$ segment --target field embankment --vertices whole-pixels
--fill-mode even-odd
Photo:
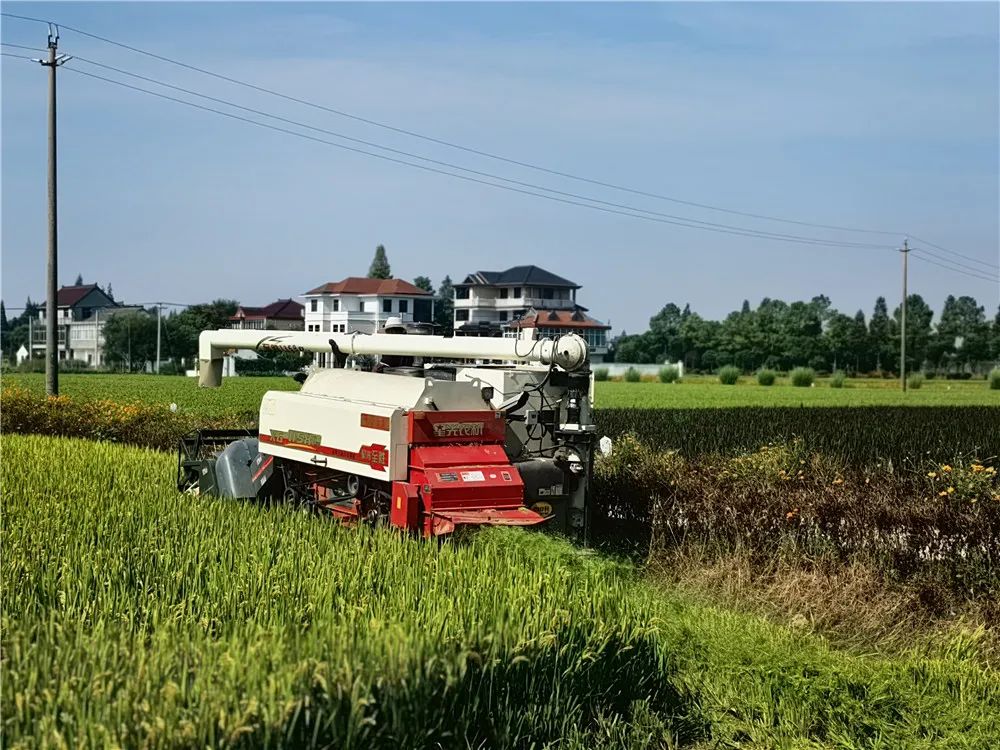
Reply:
[[[815,637],[753,617],[721,611],[646,585],[633,570],[536,534],[497,531],[439,547],[387,533],[345,529],[287,509],[179,495],[170,488],[173,465],[170,455],[87,441],[4,435],[0,475],[3,491],[2,564],[4,653],[1,713],[5,746],[254,747],[729,747],[990,748],[1000,743],[1000,679],[977,664],[975,637],[953,639],[937,650],[882,659],[840,652]]]

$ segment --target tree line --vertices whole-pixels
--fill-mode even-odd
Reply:
[[[688,371],[713,371],[725,365],[734,365],[749,373],[762,367],[786,371],[797,366],[808,366],[818,371],[841,370],[850,373],[898,373],[900,362],[900,306],[890,314],[884,297],[878,298],[868,319],[861,309],[852,316],[834,310],[828,297],[821,294],[808,301],[789,302],[765,297],[755,309],[747,301],[720,321],[704,319],[686,305],[667,304],[650,319],[649,330],[632,336],[623,331],[610,345],[609,361],[636,363],[683,362]],[[958,375],[983,373],[1000,359],[1000,310],[988,321],[985,309],[971,296],[947,296],[938,318],[919,294],[907,296],[906,331],[906,369]]]

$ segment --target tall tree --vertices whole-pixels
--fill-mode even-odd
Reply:
[[[874,361],[875,368],[880,371],[884,369],[891,370],[895,369],[895,364],[897,357],[892,341],[892,331],[885,298],[880,295],[876,301],[873,313],[868,325],[869,343]]]
[[[413,280],[413,284],[417,287],[432,294],[434,293],[434,288],[431,279],[426,276],[418,276]]]
[[[391,270],[384,246],[380,243],[376,248],[374,257],[368,273],[368,278],[381,279],[388,279],[392,278]]]
[[[74,283],[74,286],[83,286],[84,282],[83,279],[82,274],[78,274]]]
[[[914,371],[922,367],[927,355],[932,329],[933,312],[919,294],[912,294],[907,296],[906,340],[906,363],[908,371]],[[893,330],[894,344],[898,349],[900,341],[901,307],[897,307],[894,311],[893,318]]]
[[[7,332],[9,328],[9,323],[8,321],[4,304],[2,300],[0,300],[0,332]]]
[[[438,333],[442,335],[451,335],[454,330],[454,287],[449,275],[446,275],[439,286],[435,306],[434,322],[438,329]]]
[[[146,364],[154,362],[156,351],[156,318],[145,311],[131,310],[112,315],[104,324],[103,333],[105,344],[104,352],[106,360],[109,364],[121,366],[130,371],[142,371]]]
[[[969,296],[956,297],[949,295],[945,302],[936,331],[932,339],[929,356],[936,366],[949,368],[954,367],[975,369],[979,362],[989,359],[989,328],[985,315],[985,308],[978,305],[975,299]]]
[[[115,301],[115,297],[114,299],[112,284],[109,282],[105,290],[105,294],[113,301]]]

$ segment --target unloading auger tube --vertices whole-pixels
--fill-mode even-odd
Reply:
[[[558,366],[567,371],[574,371],[586,366],[588,350],[585,340],[576,334],[567,334],[555,339],[530,340],[484,337],[403,336],[355,333],[345,334],[310,332],[266,332],[247,330],[202,331],[199,338],[199,385],[203,387],[217,387],[221,385],[224,353],[229,350],[246,349],[261,351],[329,353],[335,351],[343,355],[387,355],[465,359],[505,360]]]

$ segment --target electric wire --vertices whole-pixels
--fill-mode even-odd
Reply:
[[[178,86],[76,55],[73,59],[150,83],[281,122],[392,153],[444,167],[532,189],[621,209],[704,226],[751,232],[767,238],[804,240],[839,247],[854,247],[874,249],[884,249],[888,246],[884,244],[836,241],[824,238],[778,233],[712,222],[707,222],[687,217],[674,215],[625,204],[616,203],[585,195],[560,190],[542,185],[517,180],[405,151],[287,118],[193,90]]]
[[[48,50],[45,48],[33,47],[29,46],[21,45],[8,42],[2,42],[1,44],[4,46],[30,51],[41,52],[45,52]]]
[[[810,222],[730,209],[714,205],[690,201],[582,176],[507,157],[395,126],[297,97],[158,54],[71,26],[59,24],[60,28],[114,46],[236,85],[329,113],[401,134],[487,158],[561,177],[646,197],[714,211],[758,219],[824,229],[891,236],[901,236],[906,233],[834,225]],[[51,23],[42,19],[5,13],[4,16],[42,23]]]
[[[566,173],[494,154],[393,126],[322,105],[211,71],[129,45],[72,26],[60,25],[64,29],[109,44],[231,83],[317,109],[431,142],[543,172],[608,188],[696,207],[754,218],[825,229],[885,235],[900,235],[906,233],[877,230],[800,221],[767,215],[740,211],[684,200]],[[730,230],[723,233],[734,233],[740,236],[751,236],[820,245],[842,247],[865,246],[882,249],[886,246],[869,243],[847,243],[819,238],[809,238],[796,235],[782,235],[761,230],[706,222],[688,217],[681,217],[579,195],[519,181],[424,157],[301,123],[179,87],[83,58],[84,62],[108,69],[162,86],[221,103],[266,117],[384,150],[455,169],[569,197],[613,207],[678,221],[677,225],[689,228],[699,228],[690,225],[695,224],[713,228],[717,231]],[[914,236],[919,241],[938,250],[990,268],[1000,268],[1000,266],[955,251]],[[40,23],[55,23],[43,19],[3,12],[5,17]],[[924,253],[964,268],[971,268],[966,265],[924,249]],[[157,96],[163,95],[90,74],[93,77]],[[203,108],[225,116],[233,116],[228,113]],[[246,119],[245,121],[264,127],[270,126]],[[378,158],[385,158],[380,155],[357,151]],[[509,189],[504,186],[483,182],[494,187]],[[418,165],[400,162],[412,167],[426,168]],[[334,144],[320,140],[330,145],[346,148],[341,144]],[[192,106],[198,105],[180,100],[174,100]],[[647,217],[626,214],[638,219]],[[583,205],[598,210],[603,210],[595,206]],[[554,200],[551,196],[536,195]],[[574,201],[561,201],[577,205]],[[463,179],[461,175],[449,175]],[[947,270],[958,270],[949,266]],[[303,134],[292,133],[306,138]],[[4,53],[10,57],[17,56]]]
[[[859,247],[882,249],[894,249],[888,245],[873,245],[869,243],[845,243],[831,240],[765,233],[756,230],[724,227],[706,226],[640,213],[644,210],[628,207],[623,210],[583,202],[590,199],[581,196],[580,200],[569,199],[464,175],[368,151],[238,115],[189,101],[68,66],[64,66],[64,70],[198,109],[257,126],[390,162],[500,189],[603,212],[691,229],[698,229],[731,235],[826,247]]]
[[[996,277],[990,277],[968,272],[955,267],[946,265],[930,258],[922,256],[917,248],[911,248],[910,252],[915,254],[916,258],[924,262],[932,264],[951,271],[975,278],[994,283],[1000,283],[1000,278]]]

